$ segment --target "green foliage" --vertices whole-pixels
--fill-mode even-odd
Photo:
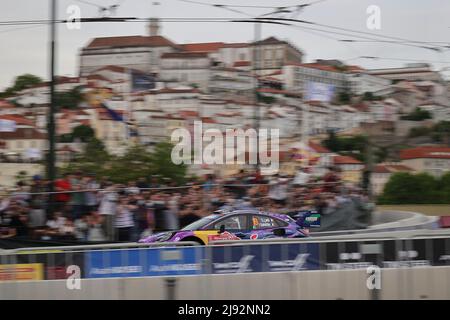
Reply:
[[[415,174],[405,173],[394,173],[385,186],[383,193],[378,200],[378,204],[429,204],[450,203],[450,172],[440,178],[436,178],[426,173]]]
[[[409,137],[414,138],[414,137],[425,136],[429,135],[432,130],[432,129],[429,128],[424,126],[419,126],[421,127],[414,127],[410,129],[409,133]]]
[[[43,81],[40,77],[30,74],[24,74],[15,78],[13,86],[8,88],[2,93],[1,92],[0,97],[8,97],[14,95],[15,93],[32,86],[38,84],[42,83]]]
[[[389,152],[388,148],[384,147],[379,147],[381,148],[376,148],[374,152],[375,160],[376,163],[378,163],[386,161],[388,157],[389,153]]]
[[[423,126],[419,127],[411,128],[409,133],[409,137],[414,138],[414,137],[425,136],[430,137],[434,142],[441,143],[448,143],[450,146],[450,121],[441,121],[431,127],[425,127]]]
[[[351,99],[351,94],[349,92],[345,91],[342,91],[338,93],[338,103],[342,104],[346,104],[350,103]]]
[[[363,100],[368,101],[372,101],[374,100],[374,96],[372,92],[364,92],[363,99]]]
[[[78,86],[69,91],[65,92],[55,92],[54,99],[55,99],[55,103],[58,108],[62,108],[63,107],[69,109],[77,109],[79,105],[84,99],[83,95],[81,92],[81,88],[82,87]]]
[[[334,131],[330,131],[327,139],[323,141],[323,145],[327,148],[332,151],[337,152],[340,150],[340,140],[336,135]]]
[[[407,115],[401,117],[402,120],[419,121],[425,120],[427,119],[431,119],[432,117],[431,113],[429,111],[421,109],[422,108],[417,107],[416,109]]]
[[[440,191],[441,195],[442,202],[446,203],[450,203],[450,172],[445,173],[440,179],[438,183],[438,187]]]
[[[328,138],[323,141],[324,146],[330,150],[341,154],[346,155],[352,156],[356,158],[361,161],[364,161],[365,159],[364,153],[368,142],[368,138],[363,135],[357,135],[350,137],[338,137],[334,132],[330,132]]]
[[[271,96],[267,96],[262,94],[258,92],[257,91],[257,96],[258,102],[261,102],[267,104],[272,104],[276,102],[276,98]]]
[[[73,129],[72,134],[73,140],[78,139],[83,142],[87,142],[94,137],[95,133],[93,129],[89,126],[85,125],[79,125]]]
[[[84,142],[88,142],[93,138],[94,138],[95,134],[94,130],[89,126],[85,125],[79,125],[73,129],[71,133],[67,134],[60,135],[58,138],[58,142],[65,143],[69,143],[73,142],[78,139],[79,141]]]
[[[84,152],[80,155],[76,156],[74,160],[65,168],[63,168],[62,172],[71,172],[80,171],[86,173],[94,173],[100,177],[106,177],[108,173],[107,172],[109,165],[109,161],[112,160],[112,156],[108,153],[102,141],[95,138],[91,138],[87,143]]]
[[[161,142],[155,146],[153,153],[152,151],[153,174],[157,174],[170,179],[178,184],[184,184],[186,177],[186,166],[183,164],[179,165],[175,165],[172,161],[171,156],[173,145],[169,142]]]
[[[135,181],[139,178],[143,177],[147,179],[152,176],[156,176],[169,179],[177,184],[182,184],[185,182],[186,170],[186,165],[174,165],[171,159],[172,144],[168,142],[163,142],[156,145],[153,152],[149,152],[143,147],[139,145],[134,145],[128,148],[124,155],[120,156],[113,156],[108,153],[103,143],[99,140],[95,138],[91,138],[87,144],[84,153],[75,159],[64,171],[70,172],[79,171],[90,173],[95,173],[98,177],[105,178],[116,183],[126,183],[130,181]]]

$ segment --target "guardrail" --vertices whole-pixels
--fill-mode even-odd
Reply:
[[[197,292],[194,297],[208,298],[215,290],[210,286],[215,276],[221,276],[225,287],[229,284],[226,277],[238,277],[244,281],[246,275],[254,279],[257,274],[265,274],[275,279],[277,274],[292,274],[294,278],[298,272],[308,274],[315,279],[317,272],[340,272],[377,266],[384,270],[395,268],[399,270],[398,276],[405,281],[413,281],[411,273],[405,271],[422,267],[430,267],[437,268],[450,266],[450,230],[418,230],[414,231],[390,232],[362,236],[358,235],[337,236],[317,238],[225,241],[215,241],[211,246],[199,246],[194,242],[184,242],[145,244],[135,243],[62,247],[26,248],[5,251],[0,254],[0,280],[9,280],[0,284],[0,298],[20,298],[26,282],[47,292],[54,286],[54,280],[63,285],[67,278],[79,277],[83,282],[92,283],[98,280],[106,280],[101,284],[112,283],[112,279],[123,279],[122,283],[136,283],[128,279],[146,279],[150,278],[177,279],[186,276],[194,276],[197,280],[189,280],[190,286],[196,283]],[[169,282],[162,289],[169,290],[165,298],[173,298],[176,290],[185,290],[174,281]],[[109,287],[93,289],[96,298],[102,298],[102,294],[109,297]],[[78,273],[68,272],[69,267],[78,267]],[[224,294],[228,297],[228,290],[242,290],[228,287]],[[148,291],[157,290],[155,286]]]

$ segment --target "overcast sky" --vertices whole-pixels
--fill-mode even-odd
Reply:
[[[400,37],[418,41],[450,41],[449,37],[450,27],[448,16],[450,12],[450,0],[326,0],[305,9],[297,18],[324,24],[384,35]],[[387,43],[344,43],[307,31],[285,26],[263,25],[263,37],[273,36],[290,41],[306,53],[306,62],[321,58],[330,59],[339,59],[350,64],[357,64],[367,68],[392,67],[404,65],[407,61],[354,59],[359,56],[376,56],[386,58],[446,62],[432,64],[437,70],[450,66],[450,51],[441,52]],[[48,79],[48,26],[27,27],[9,26],[0,26],[0,91],[10,85],[16,76],[25,73],[32,73]],[[80,30],[68,30],[65,25],[58,25],[58,50],[57,73],[61,75],[78,75],[78,54],[80,49],[95,37],[146,34],[146,23],[90,23],[82,25]],[[179,0],[160,0],[160,6],[151,5],[155,0],[84,0],[104,6],[121,3],[115,16],[131,16],[145,18],[156,16],[161,17],[236,17],[245,18],[245,16],[218,8],[183,2]],[[234,23],[162,23],[162,34],[176,43],[221,41],[226,42],[241,42],[253,40],[253,24]],[[49,0],[1,0],[0,21],[43,19],[49,19]],[[288,0],[197,0],[204,3],[221,4],[284,6],[314,2],[315,0],[298,1]],[[94,6],[74,0],[58,0],[58,18],[68,18],[66,11],[69,5],[78,5],[81,9],[82,17],[98,17],[98,9]],[[367,15],[366,10],[369,5],[378,5],[381,10],[381,30],[369,30],[366,26]],[[254,15],[266,13],[268,9],[236,8]],[[350,37],[329,34],[336,39],[349,39]]]

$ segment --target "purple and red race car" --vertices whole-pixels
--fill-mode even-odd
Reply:
[[[220,240],[239,240],[243,239],[250,240],[274,238],[280,237],[289,238],[300,238],[309,236],[309,227],[320,227],[320,214],[314,211],[305,211],[301,212],[296,215],[297,221],[285,214],[268,213],[255,210],[235,210],[227,212],[218,212],[202,218],[192,223],[178,231],[171,231],[155,234],[138,241],[142,243],[190,241],[205,245],[211,241]]]

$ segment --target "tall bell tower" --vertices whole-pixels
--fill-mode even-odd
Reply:
[[[150,21],[148,26],[149,36],[156,36],[160,35],[161,26],[160,25],[160,19],[158,18],[150,18]]]

